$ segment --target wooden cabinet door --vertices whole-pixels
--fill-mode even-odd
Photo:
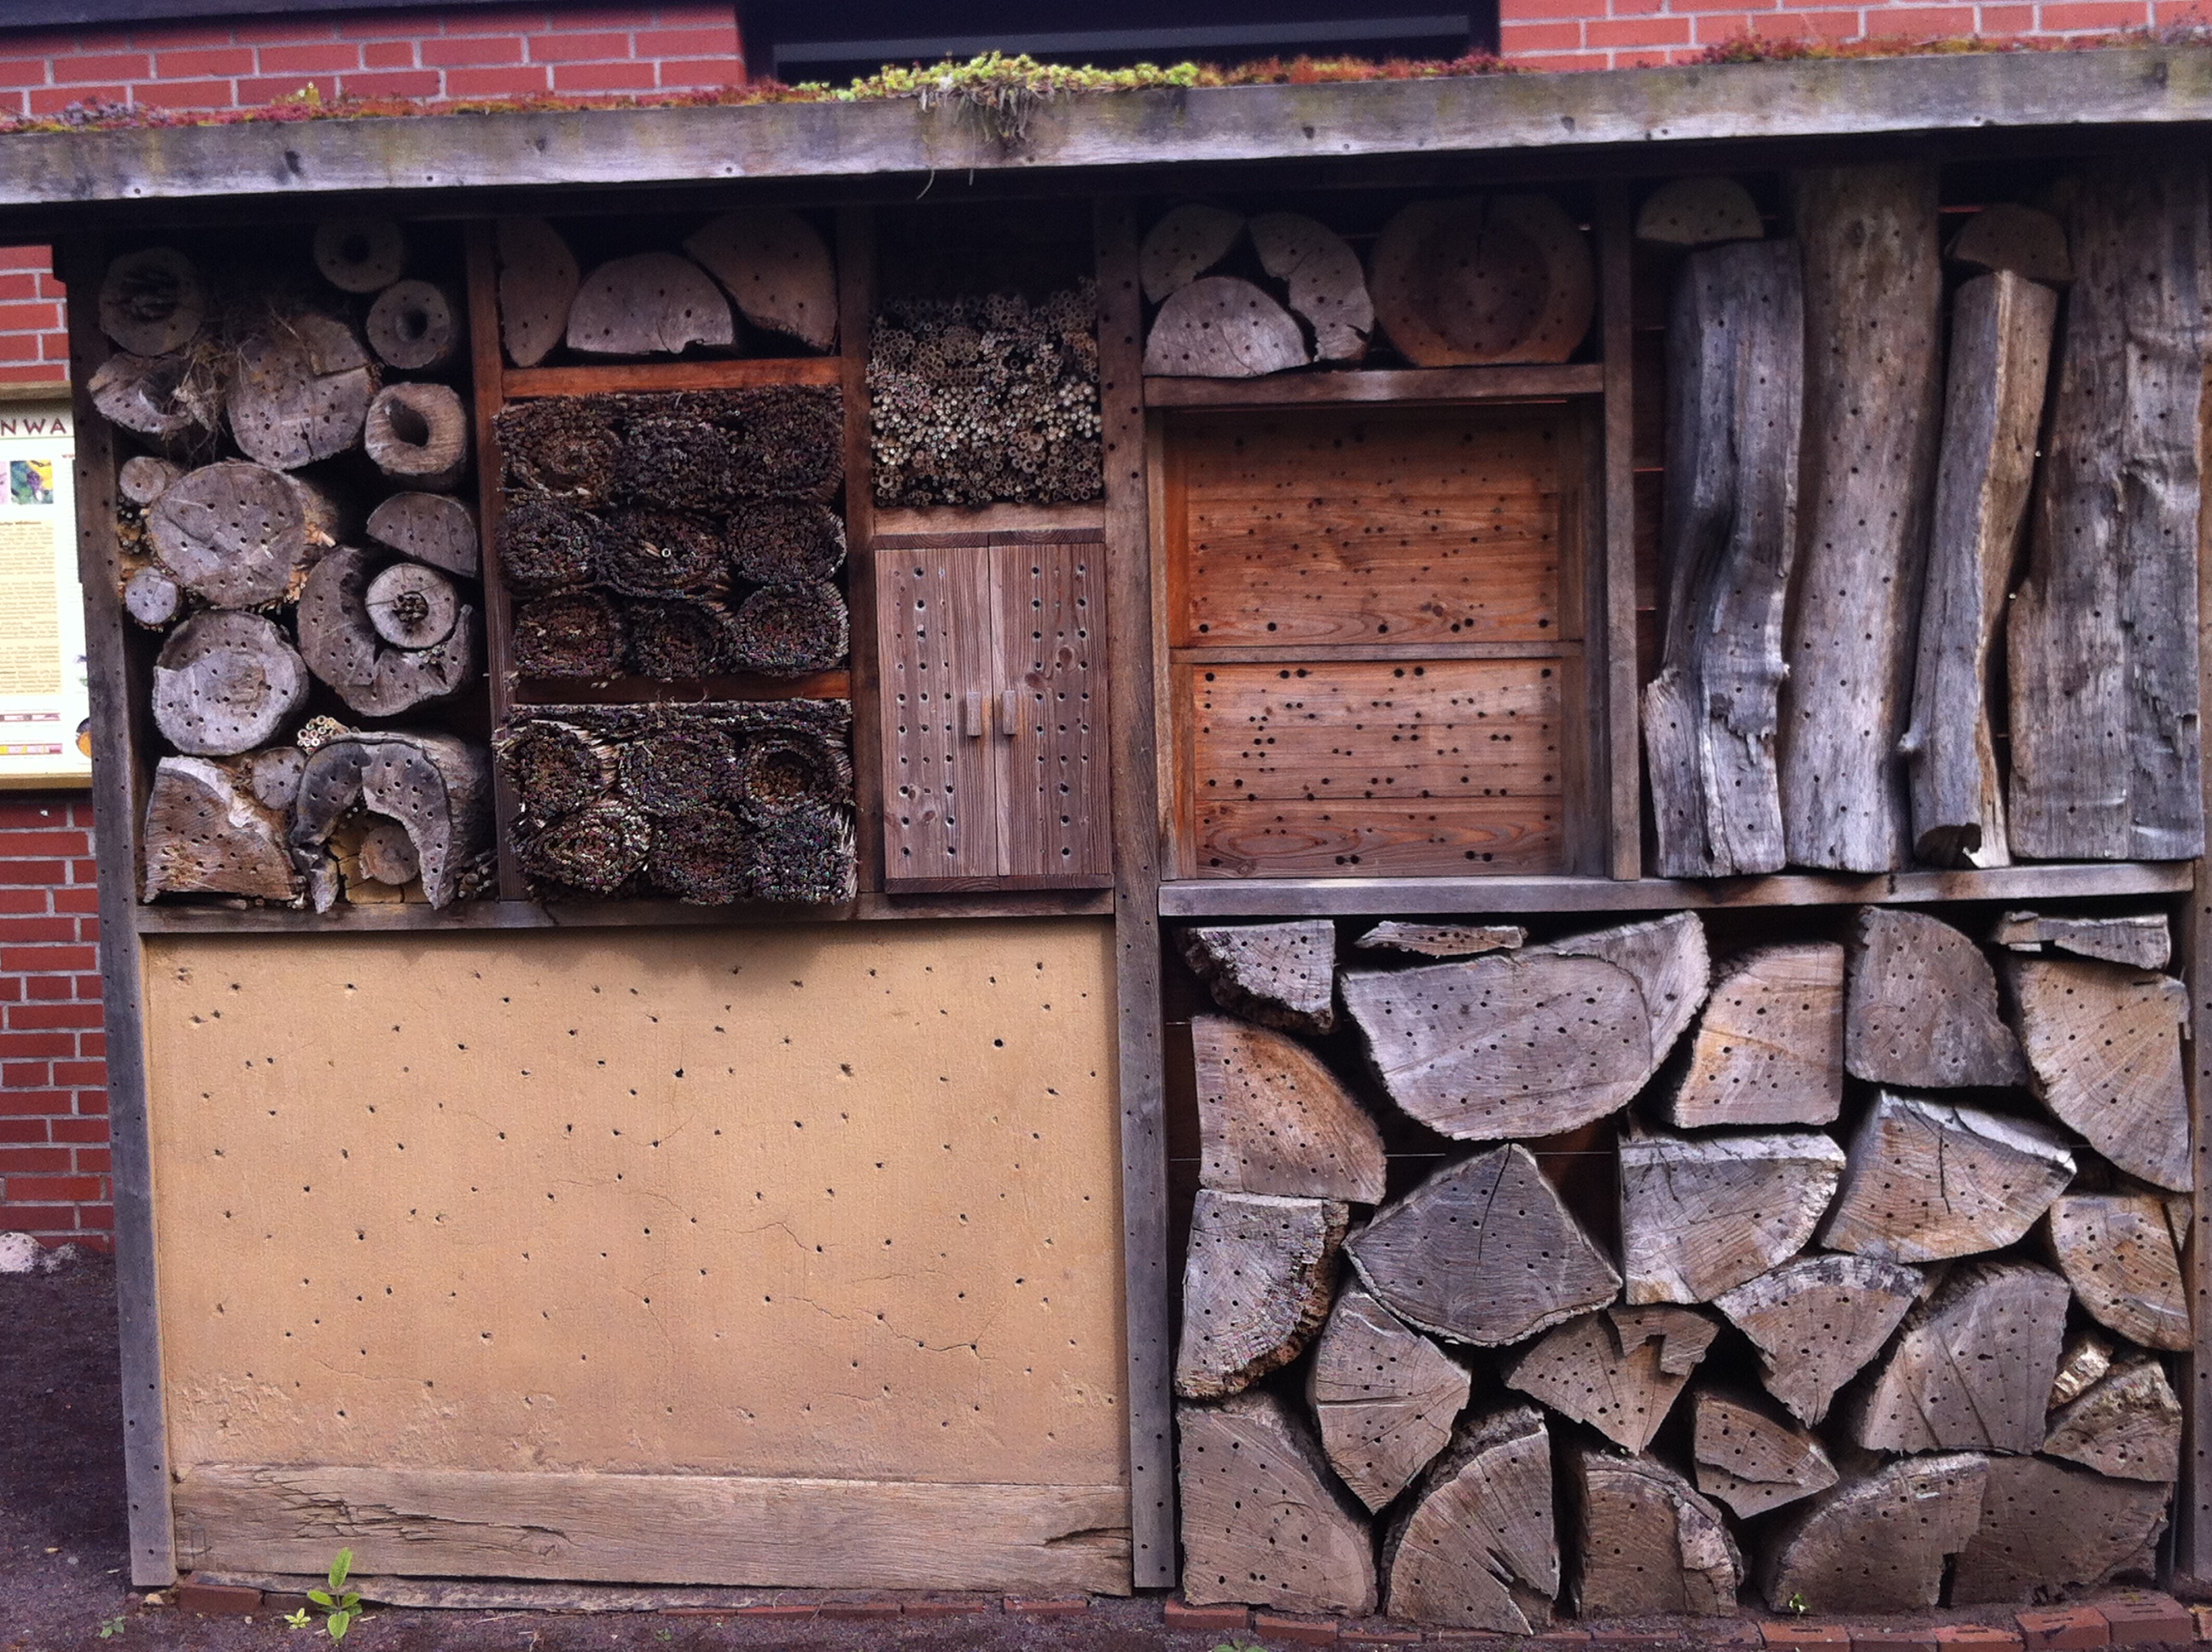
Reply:
[[[1001,764],[988,731],[988,683],[993,677],[994,607],[986,548],[882,550],[877,553],[876,583],[883,751],[885,876],[888,884],[991,878],[1000,872]]]
[[[991,550],[996,621],[999,731],[1003,744],[1006,851],[1000,872],[1010,878],[1075,884],[1110,883],[1103,638],[1103,545],[1097,543],[994,544]]]

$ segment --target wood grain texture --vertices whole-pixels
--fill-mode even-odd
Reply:
[[[1340,1291],[1318,1343],[1305,1387],[1324,1451],[1339,1477],[1370,1511],[1378,1511],[1398,1496],[1452,1439],[1454,1419],[1468,1401],[1470,1373],[1419,1333],[1407,1327],[1365,1291],[1352,1286]]]
[[[1838,1472],[1819,1439],[1808,1430],[1772,1415],[1760,1402],[1739,1394],[1703,1388],[1694,1400],[1692,1446],[1698,1488],[1744,1520],[1808,1497],[1837,1483]]]
[[[1707,1302],[1790,1259],[1809,1241],[1840,1184],[1846,1160],[1843,1149],[1824,1133],[1803,1131],[1696,1139],[1656,1135],[1626,1138],[1619,1146],[1623,1271],[1629,1303]]]
[[[1647,1456],[1623,1458],[1578,1444],[1566,1456],[1568,1485],[1575,1512],[1577,1560],[1570,1591],[1579,1614],[1587,1617],[1639,1617],[1651,1614],[1733,1615],[1743,1573],[1743,1560],[1720,1512],[1674,1470]]]
[[[2123,1170],[2160,1187],[2185,1192],[2193,1186],[2189,1108],[2179,1040],[2188,1004],[2185,987],[2174,978],[2100,963],[2009,957],[2004,961],[2008,991],[2036,1093],[2046,1108]]]
[[[1956,1561],[1950,1598],[1960,1606],[2067,1597],[2101,1586],[2122,1572],[2148,1580],[2156,1564],[2150,1551],[2164,1526],[2168,1489],[2165,1485],[2109,1478],[2042,1457],[1990,1458],[1980,1524]]]
[[[1332,1032],[1335,1023],[1334,993],[1334,927],[1326,921],[1293,921],[1261,925],[1194,926],[1176,937],[1184,960],[1222,1008],[1262,1026],[1318,1035]]]
[[[1264,409],[1353,404],[1427,404],[1438,406],[1487,402],[1552,400],[1601,393],[1606,382],[1602,366],[1594,363],[1529,364],[1447,368],[1364,368],[1246,380],[1219,380],[1159,377],[1146,380],[1146,405],[1160,409]]]
[[[2159,1361],[2147,1358],[2114,1370],[2053,1414],[2042,1448],[2043,1455],[2068,1460],[2111,1477],[2172,1484],[2179,1472],[2183,1422],[2181,1406]]]
[[[2041,1231],[2045,1249],[2068,1280],[2082,1310],[2107,1328],[2145,1347],[2186,1352],[2193,1346],[2190,1307],[2183,1272],[2190,1217],[2185,1199],[2126,1193],[2063,1194],[2052,1203]]]
[[[1677,1127],[1832,1123],[1841,1110],[1844,1073],[1845,954],[1842,944],[1811,941],[1754,948],[1723,962],[1716,974],[1683,1071],[1665,1103],[1665,1117]]]
[[[2048,946],[2058,952],[2124,964],[2142,970],[2164,970],[2172,960],[2172,939],[2168,919],[2163,913],[2106,914],[2081,917],[2048,915],[2029,911],[2005,912],[1990,931],[1990,943],[2016,951],[2037,954]]]
[[[1388,920],[1374,925],[1352,943],[1357,949],[1407,952],[1431,957],[1455,957],[1518,950],[1527,940],[1526,928],[1515,925],[1426,924]]]
[[[1386,1535],[1382,1553],[1386,1579],[1385,1613],[1395,1619],[1518,1635],[1548,1627],[1560,1581],[1550,1438],[1541,1410],[1522,1406],[1474,1418],[1460,1430]]]
[[[1851,1141],[1844,1182],[1819,1236],[1824,1248],[1907,1265],[1964,1256],[2013,1244],[2025,1234],[2073,1178],[2075,1159],[2061,1133],[2034,1121],[1881,1091]]]
[[[1751,1340],[1759,1353],[1765,1387],[1802,1422],[1817,1424],[1824,1418],[1834,1396],[1882,1347],[1912,1307],[1923,1279],[1917,1269],[1849,1254],[1801,1257],[1716,1298],[1714,1305]]]
[[[1337,1253],[1346,1231],[1349,1211],[1340,1202],[1200,1189],[1194,1199],[1183,1283],[1183,1320],[1175,1376],[1176,1394],[1184,1399],[1218,1399],[1240,1393],[1261,1376],[1297,1359],[1328,1315]]]
[[[1642,1452],[1656,1436],[1717,1328],[1714,1322],[1686,1309],[1677,1309],[1661,1318],[1645,1312],[1625,1327],[1606,1313],[1586,1315],[1553,1328],[1502,1369],[1500,1375],[1507,1386],[1535,1399],[1558,1413],[1594,1429],[1630,1454]]]
[[[1201,1156],[1200,1185],[1220,1190],[1379,1204],[1384,1196],[1387,1168],[1382,1139],[1373,1118],[1328,1067],[1301,1044],[1280,1033],[1223,1016],[1194,1016],[1191,1027]]]
[[[856,883],[863,896],[881,890],[885,870],[884,719],[882,697],[883,665],[877,627],[867,619],[880,605],[872,550],[880,541],[872,476],[872,447],[866,380],[876,287],[875,223],[872,213],[861,206],[840,210],[836,222],[836,325],[843,422],[845,488],[842,511],[848,553],[845,575],[848,610],[860,618],[850,629],[850,680],[841,695],[852,701]]]
[[[1599,258],[1600,343],[1604,378],[1601,468],[1602,555],[1593,558],[1597,576],[1584,580],[1601,619],[1589,627],[1591,635],[1604,639],[1601,700],[1606,728],[1595,769],[1607,818],[1605,869],[1614,879],[1632,880],[1643,875],[1642,811],[1639,780],[1640,712],[1635,643],[1638,623],[1636,487],[1634,468],[1633,250],[1627,192],[1624,185],[1611,183],[1599,185],[1595,228]]]
[[[552,367],[509,368],[502,375],[503,393],[510,401],[611,393],[640,393],[731,389],[786,384],[837,385],[842,381],[839,356],[780,358],[756,357],[716,360],[588,363]]]
[[[1910,1315],[1887,1357],[1843,1422],[1850,1441],[1866,1449],[1908,1453],[1962,1450],[2033,1453],[2045,1437],[2044,1415],[2062,1351],[2069,1293],[2064,1280],[2054,1272],[2027,1262],[1978,1261],[1954,1268]]]
[[[1947,1562],[1966,1547],[1975,1534],[1993,1464],[1990,1457],[1962,1453],[1901,1460],[1850,1474],[1793,1513],[1765,1540],[1758,1575],[1760,1592],[1771,1610],[1819,1613],[1911,1611],[1935,1606],[1944,1584]]]
[[[1375,1563],[1367,1522],[1335,1483],[1305,1424],[1282,1399],[1254,1391],[1218,1406],[1178,1405],[1176,1415],[1181,1449],[1184,1599],[1193,1605],[1243,1602],[1296,1612],[1364,1615],[1373,1611],[1376,1598]]]
[[[910,878],[992,878],[1002,872],[999,837],[1006,813],[1001,764],[988,732],[988,684],[994,681],[992,594],[988,557],[965,549],[878,550],[873,557],[880,682],[885,877],[892,885]]]
[[[1851,1075],[1871,1082],[1931,1088],[2018,1085],[2028,1077],[2018,1041],[2000,1014],[1996,973],[1980,948],[1957,929],[1930,914],[1869,907],[1857,914],[1849,937],[1844,1062]]]
[[[501,483],[504,465],[495,421],[504,404],[505,363],[501,348],[502,324],[493,223],[480,221],[469,223],[464,230],[465,298],[468,313],[472,430],[478,465],[475,490],[485,622],[485,664],[490,718],[494,727],[502,726],[514,708],[515,683],[512,654],[514,602],[501,570],[498,541],[506,502]],[[505,773],[495,771],[493,797],[498,892],[503,901],[520,901],[526,893],[526,881],[515,853],[515,832],[520,804]],[[556,318],[549,310],[537,319],[526,344],[534,349],[540,339],[556,341],[566,326],[565,299]],[[567,290],[566,279],[554,282],[554,292]]]

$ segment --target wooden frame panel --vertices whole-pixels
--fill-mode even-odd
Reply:
[[[994,881],[1003,874],[1006,799],[1001,794],[1002,768],[991,732],[994,714],[983,684],[994,680],[994,585],[983,547],[880,549],[870,557],[877,599],[876,630],[881,674],[881,824],[887,884],[892,887],[944,887]]]

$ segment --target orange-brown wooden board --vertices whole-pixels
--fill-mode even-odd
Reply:
[[[998,614],[999,677],[1009,714],[1000,726],[1008,744],[1002,794],[1006,842],[1001,869],[1016,877],[1110,878],[1106,732],[1107,688],[1103,659],[1103,547],[1097,543],[994,544],[990,553]]]

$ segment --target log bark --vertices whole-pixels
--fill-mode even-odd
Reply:
[[[1493,362],[1565,361],[1586,334],[1595,301],[1595,276],[1586,239],[1555,203],[1539,196],[1497,196],[1413,203],[1393,216],[1378,238],[1371,257],[1369,288],[1378,323],[1392,344],[1417,367],[1463,366]]]
[[[1804,348],[1801,266],[1795,242],[1736,244],[1692,255],[1677,280],[1667,337],[1668,404],[1662,544],[1668,574],[1663,665],[1644,693],[1645,729],[1661,875],[1678,878],[1774,872],[1786,863],[1776,753],[1786,592],[1797,552],[1796,509]]]
[[[296,613],[301,654],[316,677],[331,687],[351,709],[367,717],[397,716],[418,704],[452,695],[477,677],[482,666],[472,607],[456,602],[454,622],[441,639],[422,648],[391,646],[380,636],[369,595],[368,557],[357,549],[342,548],[325,556],[310,572]]]
[[[274,315],[236,345],[225,404],[234,438],[246,458],[276,470],[289,471],[341,454],[359,446],[371,401],[378,392],[378,374],[361,339],[348,324],[322,312],[301,311]]]
[[[2046,1248],[2088,1315],[2118,1334],[2147,1347],[2185,1352],[2192,1347],[2190,1308],[2182,1269],[2188,1217],[2185,1201],[2140,1193],[2068,1193],[2053,1201],[2042,1231]]]
[[[133,621],[142,626],[155,629],[164,628],[179,616],[184,607],[184,592],[173,578],[159,568],[149,566],[137,568],[125,583],[122,596],[125,611]]]
[[[1449,1339],[1486,1347],[1509,1345],[1614,1300],[1621,1281],[1610,1262],[1564,1206],[1527,1148],[1513,1143],[1437,1172],[1403,1200],[1383,1209],[1346,1248],[1367,1289],[1401,1320]]]
[[[1919,1610],[1937,1605],[1948,1562],[1973,1540],[1990,1478],[1990,1460],[1970,1453],[1900,1461],[1852,1473],[1786,1518],[1764,1547],[1759,1589],[1771,1610],[1828,1613]]]
[[[2099,1588],[2122,1575],[2151,1576],[2148,1551],[2163,1528],[2171,1488],[2166,1485],[2107,1478],[2075,1467],[2037,1457],[1999,1457],[1990,1460],[1980,1524],[1955,1564],[1951,1600],[1958,1606],[2063,1599]]]
[[[1759,1349],[1764,1386],[1802,1421],[1810,1425],[1822,1421],[1835,1394],[1881,1349],[1913,1305],[1923,1280],[1917,1270],[1862,1256],[1822,1255],[1801,1258],[1717,1297],[1714,1304]]]
[[[821,581],[760,588],[746,597],[732,616],[728,628],[727,657],[732,668],[772,676],[799,676],[835,669],[845,663],[850,647],[850,614],[842,592],[832,583]]]
[[[2030,572],[2012,602],[2008,628],[2012,766],[2008,799],[2013,852],[2033,859],[2179,859],[2203,853],[2204,839],[2199,769],[2197,554],[2201,481],[2198,432],[2212,247],[2208,247],[2205,167],[2200,159],[2151,163],[2132,159],[2087,168],[2075,201],[2069,235],[2079,277],[2069,299],[2043,482],[2031,530]]]
[[[1576,1575],[1571,1590],[1578,1613],[1585,1617],[1639,1617],[1655,1614],[1733,1615],[1743,1570],[1742,1558],[1720,1512],[1673,1470],[1647,1457],[1622,1458],[1579,1445],[1566,1455],[1569,1483],[1576,1513],[1577,1546]]]
[[[1228,1017],[1202,1014],[1191,1020],[1201,1157],[1200,1185],[1218,1190],[1379,1204],[1384,1196],[1386,1166],[1383,1143],[1375,1121],[1322,1061],[1285,1035]]]
[[[1454,1419],[1468,1402],[1472,1382],[1468,1371],[1355,1285],[1340,1291],[1316,1348],[1306,1386],[1324,1451],[1339,1477],[1370,1512],[1393,1501],[1451,1441]]]
[[[1637,240],[1668,246],[1696,248],[1732,241],[1760,240],[1765,234],[1764,222],[1748,191],[1733,179],[1719,176],[1680,178],[1659,185],[1644,201],[1638,210],[1635,231]]]
[[[497,221],[495,237],[499,270],[497,292],[502,342],[509,360],[517,367],[538,366],[564,338],[569,313],[580,282],[580,268],[565,241],[544,220],[532,217],[506,217]]]
[[[1340,235],[1310,217],[1291,212],[1272,212],[1254,218],[1248,229],[1264,272],[1287,286],[1289,307],[1311,328],[1316,360],[1353,363],[1364,358],[1376,319],[1359,258]]]
[[[2112,1367],[2113,1350],[2111,1342],[2099,1332],[2090,1331],[2069,1339],[2063,1353],[2048,1404],[2050,1411],[2057,1411],[2080,1397],[2104,1378]]]
[[[1782,697],[1781,789],[1784,836],[1791,864],[1868,873],[1905,865],[1912,837],[1899,742],[1907,721],[1940,413],[1942,280],[1937,249],[1937,170],[1933,165],[1900,164],[1801,171],[1790,179],[1792,216],[1803,252],[1805,337],[1822,345],[1806,353],[1799,571]]]
[[[1294,1612],[1366,1615],[1374,1610],[1376,1596],[1374,1557],[1367,1522],[1334,1485],[1320,1450],[1289,1405],[1273,1394],[1255,1391],[1214,1406],[1184,1404],[1176,1406],[1184,1597],[1192,1605],[1246,1603]]]
[[[1829,1136],[1810,1131],[1693,1139],[1659,1135],[1626,1139],[1618,1146],[1624,1275],[1629,1303],[1703,1303],[1766,1272],[1796,1254],[1811,1237],[1838,1188],[1846,1161],[1844,1152]]]
[[[381,361],[392,367],[411,372],[434,371],[456,360],[465,341],[465,313],[458,294],[434,282],[415,279],[399,280],[382,291],[369,309],[364,329],[369,346]]]
[[[1935,489],[1910,726],[1902,741],[1910,779],[1914,852],[1923,863],[1947,866],[1992,866],[2011,863],[1989,704],[1991,653],[2004,612],[2027,511],[2057,305],[2057,293],[2007,271],[1971,280],[1958,291],[1953,313],[1948,382]]]
[[[398,224],[386,220],[354,219],[324,222],[317,226],[313,238],[313,254],[318,268],[332,284],[350,294],[379,293],[403,276],[408,258],[405,237]]]
[[[446,640],[456,628],[462,609],[459,595],[452,581],[435,570],[416,563],[400,562],[387,567],[369,581],[365,596],[370,622],[379,637],[397,647],[422,649]]]
[[[1957,1266],[1909,1316],[1887,1359],[1856,1400],[1844,1425],[1853,1443],[1871,1450],[1911,1453],[1958,1450],[2033,1453],[2045,1439],[2045,1409],[2062,1354],[2069,1292],[2063,1278],[2029,1263],[1978,1261]]]
[[[1185,960],[1222,1008],[1261,1025],[1288,1031],[1325,1035],[1334,1029],[1334,926],[1317,920],[1261,925],[1201,926],[1181,931],[1180,944]]]
[[[1139,277],[1146,301],[1157,306],[1174,293],[1191,283],[1227,256],[1245,228],[1240,215],[1200,203],[1186,203],[1165,213],[1145,235],[1139,249]]]
[[[127,459],[118,471],[118,489],[126,501],[142,507],[152,505],[165,489],[185,474],[178,465],[161,458],[141,454]]]
[[[836,280],[830,252],[820,234],[800,216],[786,209],[762,208],[728,213],[710,222],[684,241],[684,250],[723,286],[747,323],[757,328],[787,336],[815,351],[829,351],[836,344],[837,318]]]
[[[1353,943],[1358,950],[1387,950],[1443,958],[1474,956],[1487,952],[1516,951],[1527,942],[1527,930],[1520,926],[1488,924],[1438,924],[1386,920],[1376,924]]]
[[[479,539],[474,512],[465,501],[447,494],[410,491],[392,494],[378,504],[368,519],[366,528],[370,540],[404,556],[450,574],[475,579],[481,572]]]
[[[454,391],[444,385],[409,381],[387,386],[376,395],[366,415],[362,440],[368,456],[386,478],[407,488],[443,492],[457,486],[467,470],[469,414]]]
[[[1746,1395],[1701,1388],[1693,1402],[1692,1447],[1698,1488],[1703,1494],[1724,1504],[1741,1519],[1748,1519],[1817,1493],[1838,1483],[1838,1472],[1818,1438],[1807,1430],[1773,1416],[1761,1403]]]
[[[713,598],[631,601],[624,606],[630,668],[640,676],[663,681],[696,680],[718,673],[729,658],[732,615],[726,604]]]
[[[2037,954],[2048,946],[2062,952],[2150,971],[2164,970],[2172,959],[2172,938],[2166,918],[2158,912],[2086,917],[2054,917],[2023,911],[2004,913],[1990,933],[1990,943],[2015,951]]]
[[[598,266],[581,283],[567,316],[566,343],[573,351],[600,356],[640,356],[655,354],[679,354],[694,344],[720,348],[732,345],[736,337],[730,307],[711,278],[696,263],[672,252],[652,252],[620,258]]]
[[[571,591],[535,598],[518,605],[514,616],[510,657],[514,670],[524,677],[603,680],[620,674],[627,657],[627,635],[621,610],[611,598],[595,592]]]
[[[1540,1410],[1520,1406],[1478,1418],[1459,1431],[1383,1540],[1384,1613],[1395,1619],[1520,1636],[1549,1626],[1560,1579],[1549,1435]]]
[[[1686,1309],[1674,1309],[1662,1321],[1648,1311],[1622,1327],[1609,1314],[1589,1314],[1553,1328],[1501,1370],[1504,1384],[1598,1431],[1632,1454],[1643,1452],[1656,1435],[1716,1332],[1712,1322]]]
[[[460,892],[462,878],[490,846],[490,765],[486,751],[452,736],[434,733],[361,731],[331,740],[310,755],[303,772],[289,837],[295,862],[313,863],[338,823],[356,808],[398,822],[413,845],[425,899],[435,908],[449,905]]]
[[[652,844],[652,826],[641,811],[617,799],[604,798],[588,803],[549,823],[533,823],[518,835],[517,854],[525,872],[536,882],[590,896],[612,896],[644,869]]]
[[[142,841],[143,865],[141,899],[150,902],[165,894],[214,893],[289,902],[298,895],[299,881],[286,849],[283,812],[261,803],[236,766],[196,756],[164,756],[158,761],[148,796]]]
[[[258,615],[216,610],[193,615],[169,633],[154,664],[152,689],[153,715],[158,731],[179,752],[200,756],[239,755],[271,743],[306,703],[307,670],[281,629]]]
[[[2041,1449],[2045,1455],[2073,1461],[2108,1477],[2172,1484],[2179,1473],[2183,1425],[2182,1406],[2159,1361],[2147,1358],[2114,1370],[2055,1415]]]
[[[609,794],[617,783],[617,749],[593,731],[555,716],[534,714],[510,720],[495,739],[495,759],[514,788],[523,816],[529,823],[540,824],[558,819]]]
[[[222,421],[223,391],[220,378],[210,361],[198,354],[185,353],[163,356],[112,355],[94,372],[88,388],[95,410],[110,422],[176,458],[187,460],[205,457],[213,451]]]
[[[2084,1136],[2096,1151],[2126,1173],[2164,1188],[2185,1192],[2193,1186],[2188,1108],[2179,1040],[2188,1011],[2187,989],[2176,979],[2100,963],[2014,957],[2006,959],[2007,987],[2036,1095],[2054,1116]]]
[[[2064,286],[2075,278],[2064,224],[2053,214],[2018,203],[1996,203],[1971,216],[1953,238],[1946,256],[1953,262],[1973,269],[2010,273],[2028,281]]]
[[[1858,910],[1850,935],[1846,994],[1845,1064],[1850,1074],[1874,1083],[1924,1087],[2002,1086],[2024,1084],[2028,1075],[2017,1040],[2000,1013],[1996,973],[1981,949],[1959,930],[1926,914],[1870,906]]]
[[[1217,1398],[1240,1392],[1260,1377],[1295,1360],[1328,1315],[1336,1255],[1345,1236],[1349,1212],[1339,1202],[1199,1190],[1194,1209],[1183,1290],[1183,1327],[1178,1351],[1174,1387],[1182,1398]]]
[[[226,460],[193,471],[163,491],[147,514],[148,538],[157,560],[188,590],[215,607],[258,607],[290,598],[308,563],[333,543],[337,515],[326,496],[301,480],[258,465]]]
[[[843,524],[833,511],[817,503],[771,501],[751,503],[728,520],[726,544],[729,570],[735,578],[756,584],[789,584],[830,580],[846,561],[847,544]]]
[[[1959,1257],[2011,1245],[2026,1233],[2073,1178],[2076,1161],[2059,1133],[2033,1121],[1881,1091],[1851,1143],[1843,1187],[1819,1236],[1823,1247],[1889,1261],[1914,1264]]]
[[[1837,943],[1813,942],[1755,948],[1726,962],[1714,981],[1681,1077],[1665,1103],[1668,1121],[1680,1127],[1832,1123],[1840,1113],[1844,1080],[1845,949]]]
[[[1256,377],[1309,365],[1310,358],[1303,336],[1292,317],[1263,289],[1237,276],[1207,276],[1176,290],[1160,307],[1146,340],[1143,369],[1147,375],[1230,378]]]
[[[156,246],[119,255],[107,264],[96,301],[100,328],[121,350],[136,357],[161,356],[182,349],[200,335],[209,310],[207,288],[193,260],[173,247]]]

